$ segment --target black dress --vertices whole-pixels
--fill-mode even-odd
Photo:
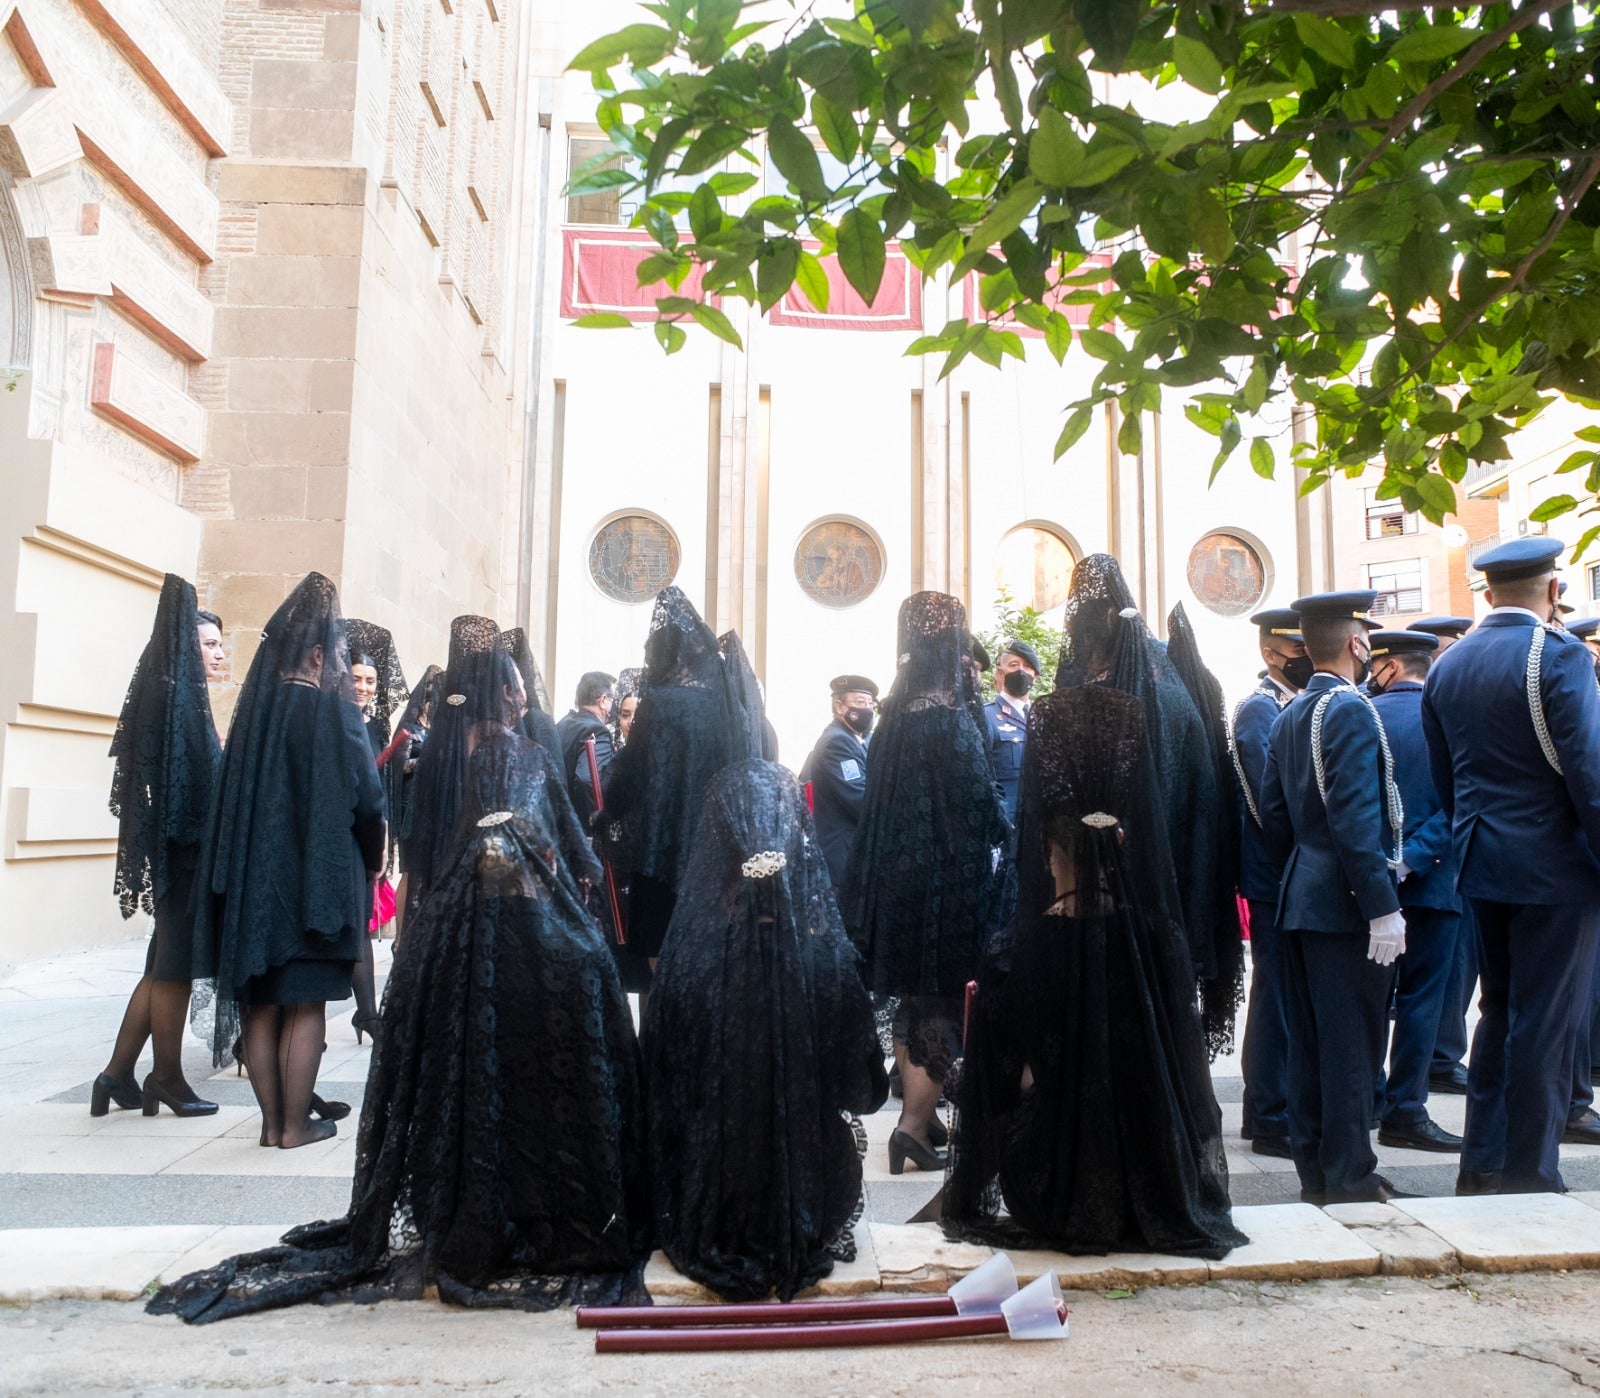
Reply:
[[[956,1111],[943,1213],[947,1232],[1008,1247],[1043,1247],[1072,1253],[1155,1252],[1218,1258],[1247,1240],[1232,1224],[1220,1112],[1211,1088],[1204,1035],[1194,997],[1162,811],[1139,701],[1108,687],[1092,686],[1052,693],[1032,706],[1025,756],[1018,847],[1020,901],[1016,919],[985,956],[963,1061],[947,1088]]]
[[[996,865],[996,850],[1006,841],[1008,826],[991,771],[985,739],[972,719],[962,661],[964,610],[957,598],[920,592],[902,604],[899,627],[900,666],[873,742],[861,819],[839,897],[844,922],[864,959],[867,983],[891,1019],[895,1041],[905,1044],[911,1062],[941,1081],[959,1047],[960,1004],[967,983],[975,974],[1004,880]]]
[[[215,984],[214,1060],[224,1063],[237,1036],[242,1006],[345,998],[370,918],[369,883],[384,861],[384,801],[361,716],[353,701],[337,593],[327,578],[313,572],[268,623],[237,703],[196,878],[195,971]]]
[[[144,973],[162,981],[190,981],[193,976],[193,885],[206,818],[215,789],[221,756],[198,639],[198,613],[193,585],[169,573],[164,580],[152,633],[130,683],[110,752],[115,763],[109,805],[119,822],[115,888],[124,919],[140,909],[154,917]]]
[[[282,1246],[231,1259],[162,1288],[148,1308],[199,1323],[306,1301],[418,1299],[434,1284],[442,1301],[463,1306],[540,1310],[573,1302],[646,1302],[641,1279],[649,1232],[638,1052],[629,1009],[599,931],[584,911],[578,883],[598,873],[566,800],[551,800],[559,775],[541,748],[504,731],[476,748],[453,847],[426,903],[407,929],[389,979],[361,1117],[350,1211],[345,1218],[291,1229]]]
[[[837,1256],[855,1256],[848,1227],[861,1197],[862,1169],[849,1114],[876,1111],[888,1089],[874,1017],[797,784],[787,771],[767,761],[753,761],[724,768],[709,787],[656,975],[644,1029],[650,1123],[651,1178],[659,1243],[678,1270],[731,1300],[759,1299],[774,1291],[785,1300],[829,1273]]]

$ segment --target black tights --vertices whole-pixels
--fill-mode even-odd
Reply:
[[[191,991],[191,982],[157,980],[147,973],[141,978],[130,997],[106,1073],[110,1077],[134,1081],[138,1060],[147,1040],[152,1043],[154,1060],[153,1075],[157,1083],[176,1101],[199,1100],[183,1074],[182,1043]]]
[[[372,937],[363,937],[362,942],[362,955],[353,968],[353,991],[356,1004],[356,1017],[362,1020],[376,1019],[378,1013],[375,984],[375,966],[373,942]]]
[[[263,1120],[261,1145],[294,1148],[336,1134],[333,1122],[311,1122],[310,1110],[325,1039],[325,1003],[304,1002],[295,1004],[250,1006],[246,1012],[244,1039],[245,1059]]]

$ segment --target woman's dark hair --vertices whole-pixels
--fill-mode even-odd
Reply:
[[[196,609],[196,616],[197,624],[212,624],[222,631],[222,620],[216,613],[207,610]]]

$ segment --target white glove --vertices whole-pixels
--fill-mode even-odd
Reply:
[[[1414,871],[1403,858],[1395,868],[1397,883],[1403,883],[1406,879],[1412,875]]]
[[[1370,921],[1368,959],[1383,967],[1391,966],[1405,950],[1406,940],[1406,926],[1402,913],[1398,911]]]

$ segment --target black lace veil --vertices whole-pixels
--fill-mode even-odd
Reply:
[[[198,872],[194,959],[201,978],[215,981],[214,1059],[224,1063],[240,1028],[239,995],[249,979],[293,957],[307,935],[333,942],[346,931],[350,910],[347,852],[357,776],[350,763],[373,760],[364,736],[356,754],[342,740],[350,731],[360,734],[337,590],[328,577],[309,573],[268,621],[236,702]],[[286,783],[280,766],[295,712],[305,713],[298,697],[307,689],[315,691],[316,768],[321,779],[311,793],[297,793]],[[285,848],[302,851],[296,862],[278,860]]]
[[[1018,828],[1019,901],[1016,919],[985,957],[963,1062],[951,1093],[957,1109],[943,1213],[948,1231],[1015,1247],[1048,1247],[1075,1253],[1137,1251],[1220,1257],[1243,1239],[1232,1226],[1220,1113],[1213,1095],[1180,918],[1180,901],[1140,702],[1106,685],[1057,690],[1034,704],[1030,716]]]
[[[627,667],[620,671],[614,691],[614,704],[611,721],[613,740],[620,747],[625,742],[621,730],[621,713],[624,700],[631,697],[637,699],[642,695],[645,685],[645,671],[643,667]]]
[[[415,908],[425,896],[445,858],[461,803],[472,748],[479,738],[516,725],[521,712],[506,698],[523,687],[497,626],[487,617],[467,615],[452,621],[448,663],[412,784],[406,849],[409,905]]]
[[[163,1287],[148,1308],[199,1323],[306,1301],[420,1299],[432,1284],[446,1303],[479,1308],[541,1310],[564,1304],[643,1302],[642,1273],[649,1233],[639,1061],[630,1013],[607,947],[557,851],[563,840],[549,802],[549,755],[517,733],[502,731],[479,743],[470,760],[454,842],[430,898],[408,926],[389,979],[360,1122],[350,1209],[345,1218],[292,1229],[283,1246],[233,1259]]]
[[[729,630],[717,641],[722,656],[724,677],[728,693],[728,707],[741,738],[752,757],[762,757],[770,761],[776,759],[776,738],[765,716],[764,700],[757,676],[736,630]]]
[[[1067,689],[1089,683],[1105,684],[1137,698],[1143,704],[1146,736],[1161,789],[1173,862],[1178,873],[1186,936],[1196,980],[1216,988],[1224,1000],[1232,996],[1219,979],[1218,941],[1228,934],[1219,923],[1218,886],[1233,876],[1220,865],[1217,842],[1226,814],[1213,754],[1201,714],[1163,644],[1150,633],[1115,558],[1098,553],[1085,558],[1075,569],[1065,613],[1065,636],[1055,687]],[[1231,1008],[1218,1001],[1208,1019],[1219,1029],[1218,1051],[1231,1028]]]
[[[754,759],[726,767],[709,785],[651,995],[644,1033],[650,1118],[651,1175],[659,1241],[680,1271],[730,1299],[757,1299],[775,1290],[784,1300],[828,1273],[861,1194],[861,1166],[847,1114],[877,1110],[888,1090],[873,1015],[796,779],[775,763]]]
[[[358,618],[347,618],[346,631],[352,664],[358,663],[361,656],[368,656],[377,673],[377,691],[371,703],[374,721],[379,722],[386,741],[392,732],[390,725],[393,714],[404,707],[409,693],[391,633],[386,627]]]
[[[221,750],[214,724],[199,641],[196,594],[191,583],[173,574],[165,575],[152,632],[132,677],[109,753],[115,764],[108,808],[120,821],[114,886],[125,920],[138,908],[151,915],[171,887],[170,854],[172,848],[199,845],[215,786]]]
[[[1209,873],[1211,920],[1199,935],[1213,948],[1215,973],[1201,982],[1201,1005],[1207,1040],[1213,1057],[1232,1050],[1237,1012],[1244,999],[1244,951],[1237,905],[1235,872],[1239,866],[1239,807],[1233,763],[1229,749],[1228,722],[1221,684],[1204,663],[1193,627],[1180,601],[1168,617],[1168,656],[1200,714],[1212,760],[1218,796],[1217,817],[1210,831],[1196,834],[1212,836],[1209,853],[1197,839],[1196,877]]]
[[[551,711],[549,697],[540,669],[534,656],[524,628],[516,627],[503,632],[503,642],[522,680],[528,705],[548,715]]]

